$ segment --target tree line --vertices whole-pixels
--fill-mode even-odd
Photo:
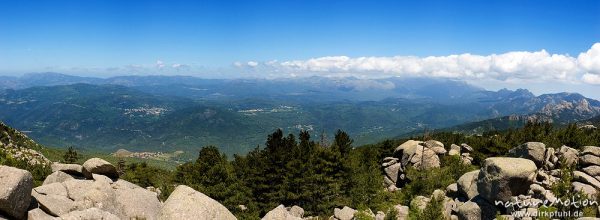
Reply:
[[[349,206],[359,210],[367,210],[393,212],[392,206],[398,204],[409,205],[412,198],[420,195],[429,196],[436,189],[442,189],[454,182],[464,173],[475,169],[487,157],[506,155],[510,149],[526,142],[535,141],[543,142],[549,147],[557,148],[563,145],[578,148],[588,145],[600,146],[600,134],[598,130],[580,129],[574,124],[562,127],[556,127],[549,123],[527,123],[523,127],[500,131],[487,132],[481,135],[467,135],[449,132],[432,133],[427,135],[382,141],[378,143],[356,147],[348,134],[342,131],[337,131],[331,144],[312,140],[310,133],[306,131],[299,132],[298,136],[278,130],[269,135],[263,147],[257,147],[245,155],[234,155],[233,159],[220,152],[217,147],[209,146],[201,148],[197,159],[179,166],[173,172],[158,169],[144,164],[128,164],[122,177],[142,186],[160,186],[165,199],[174,185],[183,184],[190,186],[223,204],[241,219],[258,219],[281,203],[287,206],[296,205],[303,207],[307,215],[329,217],[335,207]],[[433,139],[443,142],[448,149],[451,144],[466,143],[473,147],[474,166],[463,165],[459,158],[447,156],[441,158],[441,167],[423,172],[408,168],[406,175],[410,182],[399,191],[391,193],[384,190],[381,163],[383,158],[392,155],[395,148],[408,139],[425,140]],[[438,208],[433,207],[421,212],[411,209],[411,217],[433,219],[442,215]]]

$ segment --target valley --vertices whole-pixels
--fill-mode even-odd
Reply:
[[[144,77],[118,77],[111,79],[77,77],[59,74],[37,74],[35,84],[17,83],[18,88],[7,88],[0,92],[0,120],[24,132],[35,140],[45,145],[63,148],[73,146],[82,150],[109,153],[122,149],[134,152],[168,152],[183,151],[182,157],[191,159],[202,146],[214,145],[228,155],[243,154],[264,144],[263,137],[279,128],[295,134],[303,130],[308,130],[324,142],[331,142],[332,134],[338,129],[348,132],[361,145],[384,140],[391,137],[421,134],[426,131],[448,128],[469,133],[479,133],[486,130],[502,130],[523,125],[528,119],[511,120],[520,114],[522,118],[531,118],[537,114],[540,121],[549,120],[559,123],[571,123],[585,120],[600,114],[600,102],[577,94],[565,93],[535,96],[526,90],[515,90],[486,91],[458,81],[426,79],[383,79],[375,82],[393,87],[359,87],[355,86],[374,82],[348,78],[335,79],[322,78],[263,80],[211,80],[189,77],[148,76]]]

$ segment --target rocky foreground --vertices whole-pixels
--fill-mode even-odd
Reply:
[[[600,147],[592,146],[586,146],[579,150],[562,145],[559,149],[547,148],[543,143],[535,142],[528,142],[510,150],[508,157],[494,157],[485,159],[480,169],[466,173],[445,189],[437,189],[430,197],[418,196],[409,204],[422,210],[434,199],[442,200],[442,211],[446,219],[466,219],[470,220],[485,219],[495,219],[499,215],[504,219],[536,219],[540,216],[525,216],[539,214],[538,211],[543,205],[558,202],[558,199],[551,190],[553,186],[566,176],[572,177],[571,185],[572,191],[577,192],[593,201],[599,196],[600,184]],[[459,156],[463,163],[468,164],[473,160],[469,154],[473,149],[465,144],[451,146],[449,152],[445,149],[443,144],[437,141],[429,141],[425,142],[412,140],[404,143],[395,150],[393,157],[385,158],[382,165],[385,171],[384,180],[388,191],[400,190],[407,180],[403,171],[410,166],[420,170],[425,170],[441,166],[439,157],[451,155]],[[598,204],[592,204],[594,209],[599,209]],[[551,219],[564,219],[560,215]],[[570,168],[574,171],[565,170],[560,168]],[[502,205],[511,201],[512,205]],[[580,218],[584,219],[600,219],[600,218]],[[579,200],[586,200],[584,196]],[[404,219],[400,215],[397,219]],[[570,172],[567,176],[564,172]]]
[[[53,163],[52,168],[53,173],[46,178],[41,186],[33,188],[32,174],[27,171],[7,166],[0,166],[0,219],[178,219],[237,219],[225,206],[207,196],[185,185],[177,186],[167,200],[162,203],[158,198],[159,190],[151,187],[146,189],[121,179],[113,165],[99,158],[91,158],[82,165]],[[454,183],[443,189],[438,189],[428,196],[418,196],[409,204],[399,204],[393,207],[397,215],[393,218],[399,220],[408,219],[410,206],[417,210],[424,210],[434,201],[442,201],[441,211],[446,219],[494,219],[498,216],[508,219],[536,219],[536,217],[523,216],[518,213],[537,213],[545,201],[554,202],[558,199],[551,189],[564,178],[566,171],[572,176],[571,186],[572,190],[595,200],[600,193],[600,147],[586,146],[578,150],[565,146],[556,149],[547,147],[541,142],[528,142],[512,149],[507,157],[494,157],[485,159],[479,169],[464,174]],[[431,140],[426,142],[410,140],[397,147],[393,155],[384,159],[383,164],[385,189],[391,192],[401,190],[408,180],[404,172],[410,167],[424,171],[440,167],[440,157],[457,156],[464,164],[470,164],[474,160],[469,154],[474,150],[467,144],[453,145],[447,150],[441,142]],[[317,219],[303,216],[305,211],[299,206],[287,207],[280,205],[266,214],[262,220],[288,220]],[[335,208],[330,219],[337,220],[354,220],[359,213],[377,220],[383,220],[390,210],[381,210],[374,214],[371,210],[358,211],[349,207]],[[494,204],[499,201],[504,202],[521,202],[520,206],[515,204],[507,206]],[[598,203],[593,207],[598,210]],[[560,169],[567,167],[573,170]]]
[[[0,166],[0,219],[26,219],[35,220],[58,219],[148,219],[175,219],[179,220],[188,219],[237,219],[223,205],[203,194],[183,185],[178,186],[164,203],[159,201],[157,189],[146,189],[118,178],[118,173],[113,165],[101,159],[94,158],[87,161],[82,165],[53,163],[52,168],[53,173],[46,178],[42,186],[34,188],[32,176],[28,171],[6,166]]]

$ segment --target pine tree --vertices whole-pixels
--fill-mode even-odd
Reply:
[[[353,141],[347,133],[341,130],[337,130],[337,131],[334,138],[334,142],[332,147],[336,148],[335,150],[339,151],[341,154],[341,156],[346,157],[352,149],[352,145]]]
[[[119,158],[119,160],[117,164],[117,171],[120,177],[121,176],[125,173],[125,162],[123,158]]]
[[[73,148],[75,147],[70,146],[67,151],[63,156],[63,159],[65,163],[75,163],[78,159],[79,157],[77,151]]]

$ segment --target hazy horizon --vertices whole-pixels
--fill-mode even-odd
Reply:
[[[434,1],[412,2],[380,1],[377,5],[364,1],[319,1],[287,2],[273,1],[249,2],[242,1],[170,2],[155,1],[135,2],[109,1],[62,2],[3,2],[0,11],[0,31],[7,34],[0,35],[0,75],[20,75],[32,72],[54,72],[82,76],[107,77],[121,75],[186,75],[204,78],[293,78],[314,76],[331,77],[354,77],[362,79],[377,79],[391,77],[423,77],[458,80],[491,90],[525,88],[537,94],[564,92],[576,92],[600,100],[600,1],[526,1],[456,2]]]
[[[0,77],[23,77],[30,75],[53,73],[79,77],[88,77],[104,79],[108,79],[114,77],[123,77],[134,76],[138,77],[153,76],[159,76],[174,77],[178,76],[187,77],[193,77],[201,79],[224,79],[237,80],[235,79],[276,80],[285,80],[304,79],[314,77],[321,77],[335,79],[342,79],[355,78],[359,80],[383,80],[397,78],[420,78],[425,80],[428,79],[437,79],[457,81],[468,83],[469,85],[490,91],[496,91],[504,89],[513,90],[522,89],[526,89],[537,96],[545,94],[552,94],[565,92],[570,93],[578,93],[592,99],[600,100],[600,94],[595,92],[595,86],[585,85],[577,87],[574,87],[567,84],[555,86],[549,89],[543,84],[532,86],[530,83],[529,87],[525,87],[518,85],[506,86],[508,85],[482,85],[465,80],[446,78],[420,77],[407,77],[393,76],[375,79],[369,78],[358,78],[351,76],[322,76],[314,75],[310,76],[288,77],[269,78],[252,76],[232,78],[222,77],[204,77],[200,75],[188,74],[177,74],[173,75],[157,74],[126,74],[106,76],[99,75],[73,74],[69,74],[54,72],[32,72],[28,73],[9,75],[0,75]]]

